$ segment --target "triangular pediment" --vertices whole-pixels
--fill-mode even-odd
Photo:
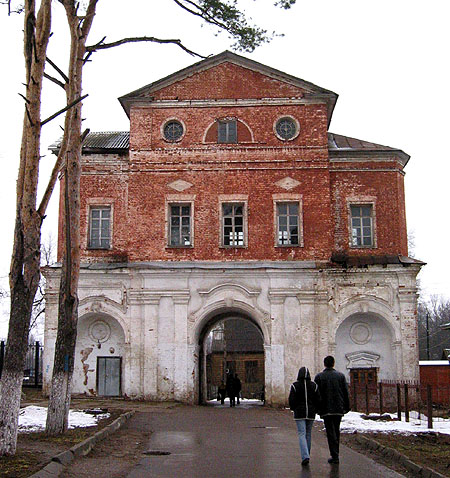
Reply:
[[[119,100],[129,116],[131,107],[135,105],[142,105],[156,101],[176,101],[242,99],[291,98],[319,99],[327,104],[330,117],[337,98],[335,93],[303,80],[263,64],[228,51],[224,52],[201,61],[121,97]]]

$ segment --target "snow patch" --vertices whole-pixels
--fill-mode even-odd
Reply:
[[[41,431],[45,429],[47,414],[47,407],[32,406],[28,406],[21,409],[19,413],[19,432],[32,432]],[[75,410],[69,410],[69,429],[79,427],[88,427],[97,425],[99,420],[111,416],[107,413],[92,415],[92,413],[87,413],[83,411]]]

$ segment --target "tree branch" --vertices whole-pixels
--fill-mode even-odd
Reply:
[[[65,90],[65,85],[64,83],[49,75],[45,73],[44,74],[43,76],[56,84]]]
[[[80,97],[65,107],[41,122],[41,126],[45,125],[47,123],[66,111],[74,106],[84,99],[88,96],[90,96],[87,94],[81,97]]]
[[[60,75],[61,75],[65,82],[65,83],[69,83],[69,79],[67,76],[54,62],[50,60],[48,56],[47,55],[46,60]]]
[[[125,38],[114,42],[108,43],[103,43],[103,40],[95,45],[87,46],[86,49],[89,53],[88,57],[93,52],[100,50],[111,48],[125,44],[129,43],[146,42],[152,42],[162,44],[174,44],[176,45],[189,54],[203,59],[207,57],[200,54],[189,49],[182,44],[181,40],[177,39],[163,39],[152,37],[143,36],[141,37],[135,37]]]

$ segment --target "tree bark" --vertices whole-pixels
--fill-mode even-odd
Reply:
[[[25,5],[24,50],[26,73],[26,99],[16,196],[16,215],[13,250],[10,272],[11,308],[7,344],[0,388],[0,456],[15,454],[17,442],[18,420],[23,375],[33,303],[40,279],[40,233],[42,218],[36,209],[38,175],[39,171],[41,126],[40,122],[42,85],[48,41],[50,36],[51,18],[51,0],[42,0],[37,17],[34,0],[26,0]]]
[[[66,115],[64,150],[59,152],[65,157],[64,178],[64,245],[59,297],[58,328],[55,349],[55,355],[46,426],[46,434],[51,435],[59,435],[67,431],[77,331],[78,311],[78,285],[80,261],[80,191],[82,135],[81,130],[81,115],[82,103],[78,102]],[[90,0],[84,20],[80,22],[73,0],[62,2],[65,8],[71,36],[71,48],[67,89],[67,104],[70,104],[82,96],[82,77],[86,42],[95,14],[97,0]]]

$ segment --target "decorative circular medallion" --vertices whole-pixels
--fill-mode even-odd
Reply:
[[[368,324],[361,322],[353,324],[350,330],[350,337],[353,342],[357,344],[361,345],[365,344],[369,342],[372,336],[372,330]]]
[[[294,118],[290,117],[282,117],[277,120],[275,124],[275,133],[278,138],[285,141],[293,140],[298,136],[300,128],[299,129],[299,124]]]
[[[109,338],[111,334],[111,330],[109,324],[102,320],[97,320],[92,323],[89,329],[89,335],[94,341],[98,343],[102,343],[106,342]]]
[[[180,121],[176,120],[170,120],[166,122],[163,128],[163,134],[166,141],[175,142],[179,141],[182,137],[184,133],[184,129],[183,125]]]

